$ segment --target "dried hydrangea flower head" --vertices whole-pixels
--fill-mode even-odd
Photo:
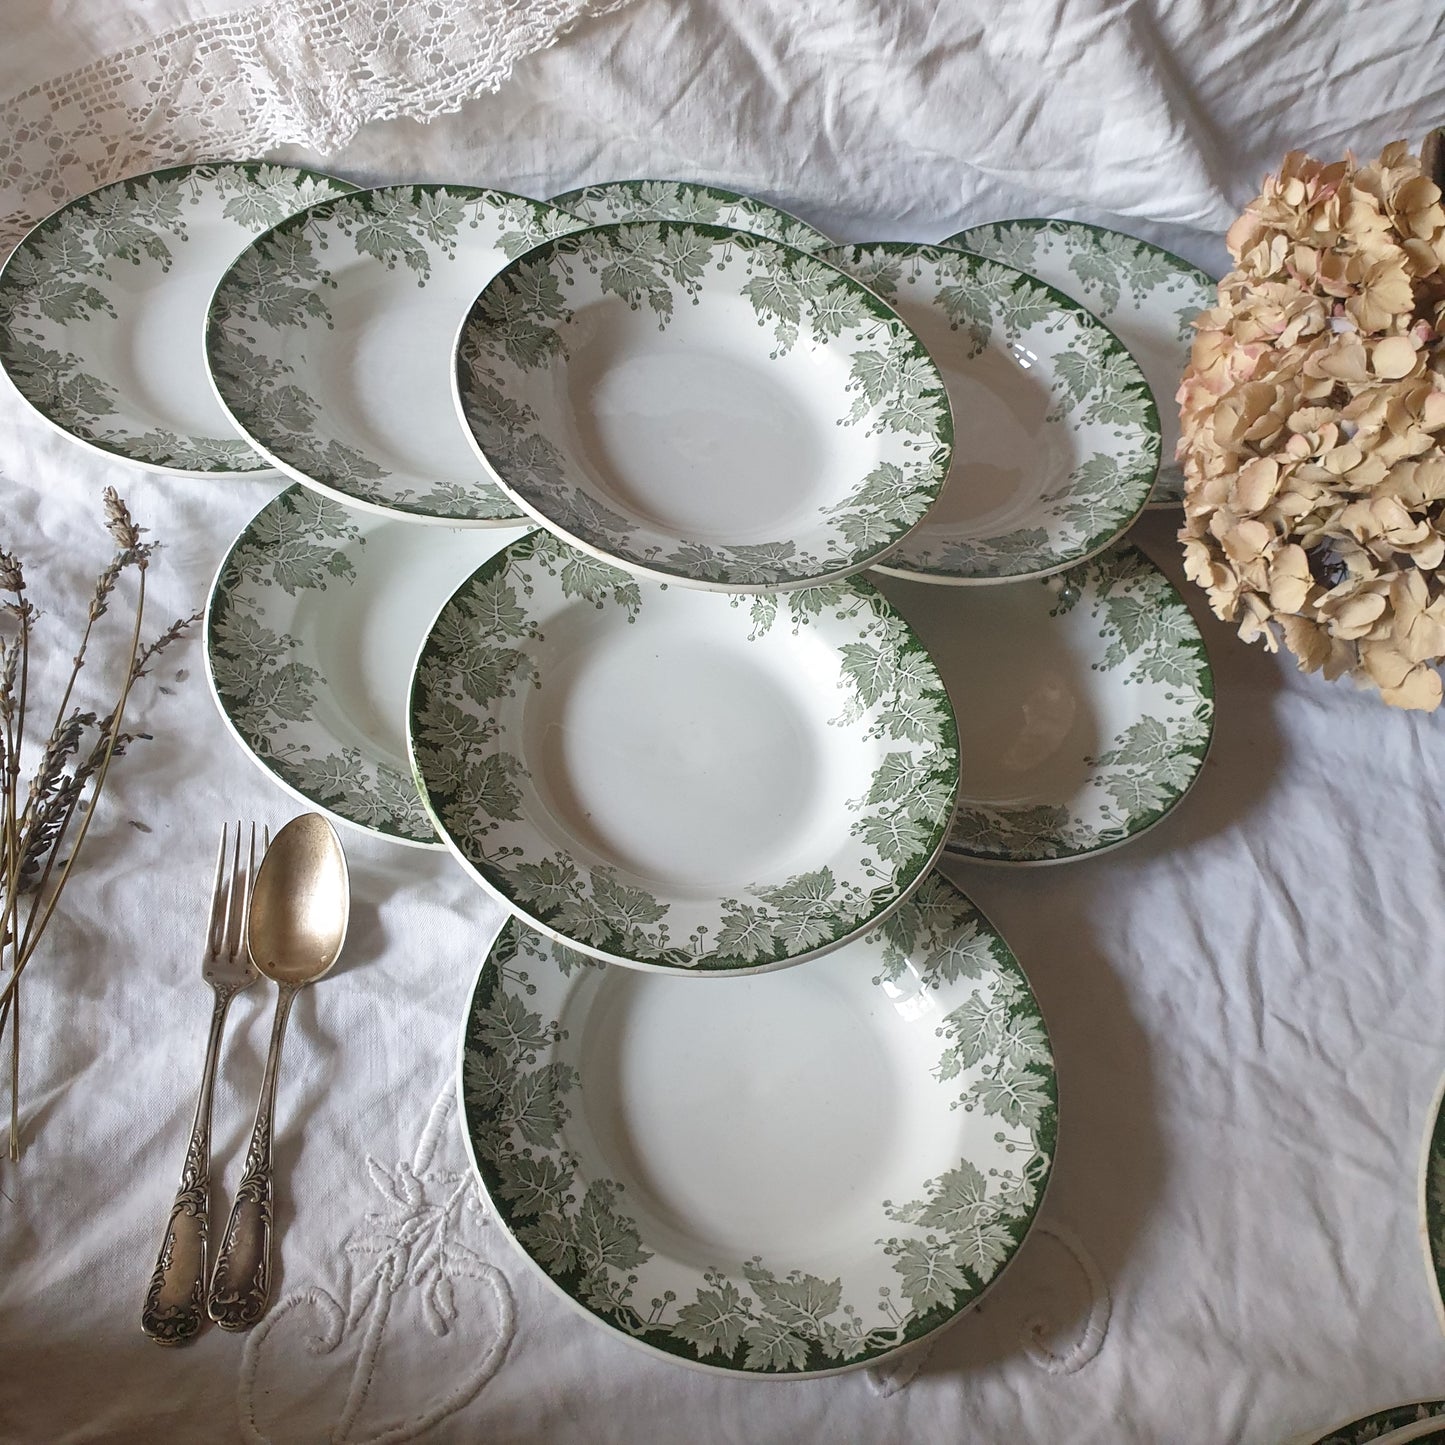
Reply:
[[[1217,305],[1197,319],[1191,360],[1178,393],[1183,431],[1177,455],[1186,473],[1184,544],[1187,575],[1206,590],[1215,613],[1273,651],[1282,639],[1304,670],[1367,679],[1392,706],[1426,709],[1439,707],[1445,643],[1445,214],[1441,190],[1402,140],[1363,167],[1350,158],[1327,165],[1293,151],[1227,233],[1235,268],[1219,283]]]

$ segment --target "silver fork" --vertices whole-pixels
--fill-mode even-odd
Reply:
[[[242,827],[237,823],[228,878],[226,868],[229,828],[225,825],[218,853],[203,973],[215,996],[201,1086],[178,1191],[143,1305],[142,1329],[161,1345],[182,1345],[197,1335],[205,1319],[211,1116],[213,1084],[226,1013],[235,994],[250,986],[259,976],[246,946],[246,921],[256,864],[256,828],[251,824],[248,854],[242,867]],[[263,837],[263,848],[269,844],[269,830]]]

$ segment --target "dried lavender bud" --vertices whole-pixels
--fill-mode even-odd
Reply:
[[[141,547],[140,538],[144,529],[139,527],[133,522],[126,504],[113,487],[107,487],[104,492],[103,499],[107,528],[119,547],[124,551],[131,551]]]

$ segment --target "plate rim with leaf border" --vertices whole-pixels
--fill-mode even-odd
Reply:
[[[775,592],[830,583],[866,569],[920,524],[942,490],[955,444],[951,407],[940,371],[915,333],[888,303],[855,278],[819,256],[754,233],[696,222],[630,221],[594,226],[551,238],[504,266],[482,291],[458,331],[452,370],[452,402],[476,454],[503,493],[536,522],[595,559],[655,581],[725,593]],[[688,539],[667,522],[624,516],[594,494],[587,467],[561,451],[553,440],[558,394],[548,392],[553,418],[543,417],[530,403],[525,377],[543,372],[567,354],[559,333],[574,317],[559,293],[550,312],[536,309],[538,299],[557,286],[553,273],[591,277],[600,295],[631,311],[640,310],[648,293],[632,270],[639,244],[656,246],[656,284],[679,289],[695,305],[706,284],[725,297],[748,295],[761,327],[774,320],[775,362],[798,342],[801,324],[729,280],[724,291],[714,256],[721,247],[728,267],[735,251],[746,267],[764,263],[826,289],[822,297],[801,297],[814,350],[831,342],[857,344],[847,384],[838,386],[836,426],[867,426],[860,436],[883,438],[889,452],[863,476],[848,475],[849,490],[811,508],[810,521],[829,554],[793,556],[800,535],[795,525],[774,540],[724,543],[713,537]],[[844,294],[860,311],[840,324],[823,303]],[[622,257],[629,265],[612,267],[628,285],[609,279],[608,260]],[[688,252],[681,261],[665,254],[673,241]],[[857,524],[882,517],[882,534]],[[707,242],[706,263],[687,247]],[[859,362],[871,358],[878,364],[862,378]]]
[[[1332,1426],[1322,1434],[1312,1432],[1292,1438],[1288,1445],[1384,1445],[1385,1440],[1395,1438],[1398,1430],[1432,1422],[1445,1429],[1445,1398],[1431,1398],[1427,1397],[1349,1417]],[[1392,1423],[1392,1418],[1404,1411],[1422,1409],[1432,1411],[1428,1415],[1409,1421]],[[1378,1432],[1382,1427],[1388,1432],[1383,1436]]]
[[[1062,836],[1058,830],[1038,838],[1055,851],[1044,856],[1018,856],[1023,847],[1009,853],[1006,838],[989,853],[960,839],[962,820],[967,813],[1003,815],[999,807],[967,798],[969,767],[967,756],[961,759],[964,778],[945,850],[945,857],[991,867],[1014,868],[1050,867],[1110,853],[1138,839],[1166,820],[1198,784],[1213,745],[1217,716],[1213,668],[1199,624],[1177,586],[1141,546],[1125,540],[1062,573],[1022,582],[1018,586],[1042,586],[1061,595],[1071,589],[1079,593],[1068,605],[1068,610],[1087,602],[1081,581],[1103,598],[1122,580],[1126,585],[1147,582],[1161,597],[1140,600],[1139,615],[1152,615],[1164,608],[1180,619],[1188,634],[1178,641],[1197,662],[1196,687],[1185,693],[1189,680],[1166,682],[1146,676],[1148,667],[1169,661],[1161,656],[1165,640],[1155,636],[1141,638],[1130,676],[1119,679],[1123,686],[1143,679],[1163,689],[1165,703],[1194,706],[1193,716],[1177,710],[1166,725],[1146,716],[1133,722],[1106,753],[1090,761],[1089,790],[1101,788],[1100,762],[1119,767],[1121,786],[1130,780],[1135,762],[1128,756],[1129,733],[1150,721],[1177,743],[1175,756],[1188,759],[1192,769],[1182,786],[1168,788],[1166,797],[1125,822],[1124,835],[1083,846]],[[1106,616],[1098,635],[1101,645],[1108,639],[1107,652],[1128,646],[1121,624]],[[1203,737],[1188,731],[1203,709]],[[1130,663],[1131,651],[1122,651],[1118,663]],[[940,593],[937,605],[947,606],[950,594]],[[924,600],[931,600],[931,589],[921,589]],[[1125,754],[1110,760],[1109,752]]]
[[[166,181],[199,173],[209,182],[217,171],[249,173],[273,171],[326,186],[332,192],[323,200],[354,193],[357,187],[345,179],[314,167],[252,158],[210,158],[142,170],[99,184],[71,198],[30,226],[0,266],[0,370],[31,412],[53,430],[105,460],[124,462],[153,473],[190,479],[237,480],[267,476],[274,465],[251,445],[248,437],[238,429],[233,437],[206,437],[193,433],[173,432],[174,439],[198,444],[210,441],[233,443],[255,459],[255,464],[242,467],[222,464],[211,466],[178,465],[150,459],[124,450],[121,445],[82,434],[60,420],[19,384],[5,354],[11,329],[2,300],[35,244],[62,226],[70,218],[91,207],[106,192],[152,181]],[[198,349],[203,353],[204,313],[198,320]],[[61,325],[86,324],[85,319],[61,321]],[[93,300],[84,302],[92,311],[96,308]],[[253,227],[246,227],[254,238],[257,233]]]
[[[1445,1074],[1436,1085],[1421,1146],[1417,1186],[1418,1227],[1435,1315],[1441,1329],[1445,1332]]]
[[[574,1152],[559,1151],[556,1141],[571,1116],[562,1101],[573,1088],[584,1089],[582,1077],[574,1071],[558,1075],[557,1092],[548,1091],[551,1128],[522,1134],[527,1146],[518,1152],[514,1140],[505,1137],[496,1148],[478,1146],[486,1125],[478,1121],[488,1110],[485,1092],[492,1083],[500,1088],[509,1077],[536,1077],[516,1070],[553,1056],[570,1035],[580,1035],[596,993],[616,982],[615,972],[562,948],[514,916],[505,921],[480,964],[466,1002],[458,1038],[455,1080],[462,1133],[473,1174],[484,1189],[496,1218],[518,1253],[572,1309],[656,1357],[719,1376],[785,1379],[821,1378],[879,1364],[955,1323],[988,1294],[1026,1244],[1042,1208],[1055,1172],[1059,1114],[1058,1063],[1039,1001],[1024,969],[996,926],[961,887],[944,873],[935,869],[916,896],[917,907],[908,907],[850,945],[861,952],[848,960],[852,988],[882,988],[900,1018],[931,1038],[954,1036],[947,1027],[935,1030],[910,1016],[907,1006],[936,989],[959,1001],[947,1018],[965,1013],[971,1000],[993,1001],[987,978],[1006,979],[1010,1028],[1016,1013],[1037,1041],[1019,1070],[1043,1068],[1034,1103],[1011,1129],[1028,1129],[1028,1156],[1016,1178],[1021,1200],[1031,1199],[1021,1210],[1009,1215],[1001,1198],[989,1201],[983,1169],[966,1155],[942,1174],[919,1182],[926,1200],[897,1206],[885,1199],[877,1227],[914,1229],[914,1241],[876,1238],[863,1245],[855,1259],[872,1249],[874,1267],[880,1254],[892,1259],[893,1281],[899,1304],[888,1298],[878,1308],[892,1323],[893,1340],[880,1325],[864,1332],[862,1315],[842,1300],[842,1276],[830,1283],[797,1268],[784,1278],[757,1255],[735,1271],[673,1260],[680,1273],[699,1286],[696,1300],[689,1306],[670,1288],[653,1301],[653,1313],[645,1318],[627,1299],[637,1281],[635,1269],[645,1267],[653,1255],[627,1267],[635,1270],[623,1282],[624,1267],[604,1259],[588,1273],[565,1266],[552,1250],[561,1279],[538,1258],[545,1246],[529,1247],[522,1238],[545,1201],[564,1187],[572,1190],[537,1232],[554,1235],[581,1222],[569,1218],[566,1207],[581,1192],[562,1175],[589,1167]],[[990,1227],[982,1208],[993,1202],[992,1228],[1002,1231],[1010,1244],[996,1260],[979,1251],[973,1265],[949,1255],[946,1268],[930,1268],[924,1276],[930,1283],[921,1300],[906,1284],[907,1259],[912,1251],[967,1250],[964,1239],[970,1227],[980,1234]],[[568,1029],[547,1029],[542,1012],[531,1016],[529,1003],[550,981],[535,984],[517,961],[524,949],[543,966],[563,975],[557,985]],[[599,1176],[593,1179],[581,1199],[631,1235],[640,1253],[645,1241],[635,1218],[615,1210],[626,1199],[626,1186]],[[754,1348],[740,1325],[720,1335],[721,1315],[753,1315],[755,1303],[765,1325],[772,1325],[784,1348],[773,1369],[763,1354],[748,1364]],[[997,1070],[1004,1067],[997,1045],[961,1051],[957,1070],[947,1063],[930,1068],[919,1058],[931,1082],[951,1093],[950,1081],[981,1067],[986,1078],[990,1059]],[[768,1318],[767,1282],[806,1291],[817,1307],[811,1337],[794,1310],[788,1319]],[[946,1212],[942,1197],[965,1179],[965,1165],[974,1174],[976,1196],[968,1222],[954,1230],[932,1218],[927,1201],[936,1199],[938,1212]],[[508,982],[514,992],[501,994],[509,1023],[486,1037],[481,1032],[484,1013]],[[949,973],[943,962],[961,940],[964,954],[975,946],[989,957],[974,961],[972,974],[961,968]],[[848,1355],[836,1348],[831,1361],[824,1351],[846,1332],[857,1342],[879,1334],[885,1336],[869,1354],[867,1347]],[[537,1187],[522,1187],[504,1178],[503,1158],[523,1162]],[[642,976],[634,976],[641,987],[658,983],[685,991],[706,986]],[[686,1330],[665,1329],[661,1324],[663,1313],[675,1307]],[[1011,1155],[1022,1146],[997,1133],[993,1143]],[[565,1059],[543,1064],[539,1074],[572,1069]],[[485,1064],[484,1055],[501,1060],[497,1066],[469,1070],[469,1056]],[[833,1285],[841,1298],[823,1314],[821,1307]],[[999,1112],[987,1101],[973,1103],[992,1119]],[[841,1306],[845,1317],[841,1332],[829,1320]],[[637,1285],[652,1294],[665,1280],[654,1279]],[[814,964],[813,980],[824,978],[830,966]],[[591,978],[601,979],[592,999],[584,996]],[[589,1291],[588,1280],[603,1275],[603,1288]],[[597,973],[573,979],[576,968],[591,968]],[[525,937],[530,933],[541,951],[533,953]],[[515,1047],[511,1056],[504,1054],[503,1036]],[[973,1100],[978,1078],[961,1098]],[[881,963],[883,968],[870,980],[865,973]],[[945,1061],[954,1053],[954,1045],[944,1045]],[[980,1134],[994,1127],[979,1120]],[[831,960],[834,977],[842,958]],[[609,1318],[603,1303],[615,1302]],[[913,960],[921,953],[925,960],[921,968]],[[989,1175],[1008,1183],[994,1168]],[[735,1332],[730,1359],[726,1348]],[[889,982],[907,975],[907,983]],[[979,1264],[992,1269],[985,1277]],[[580,1039],[572,1049],[585,1049]]]
[[[591,559],[541,528],[499,550],[455,589],[420,645],[412,675],[407,721],[408,750],[419,794],[442,839],[470,876],[535,929],[577,952],[627,967],[671,973],[737,976],[788,968],[841,947],[897,911],[926,879],[945,847],[959,781],[956,720],[938,671],[910,626],[872,585],[850,577],[802,592],[757,596],[670,589]],[[872,773],[825,804],[853,816],[848,838],[787,877],[726,885],[727,897],[674,880],[648,878],[578,839],[574,823],[556,823],[520,754],[526,748],[521,704],[497,707],[543,686],[531,650],[551,645],[537,622],[564,614],[581,599],[623,638],[649,604],[658,623],[678,622],[677,603],[723,621],[731,641],[759,642],[821,626],[835,634],[827,639],[812,631],[795,644],[817,681],[812,648],[838,661],[833,694],[844,709],[821,732],[828,739],[850,730],[848,768],[867,753]],[[461,812],[456,828],[446,821],[455,801]],[[517,779],[535,794],[528,803]],[[597,657],[595,634],[585,652]]]
[[[577,186],[550,198],[550,203],[595,225],[615,220],[661,220],[691,222],[691,216],[664,213],[648,201],[632,215],[600,218],[574,208],[580,201],[589,200],[597,192],[635,193],[646,186],[672,186],[703,193],[734,209],[759,211],[776,215],[784,224],[775,229],[787,234],[776,234],[771,230],[756,230],[756,234],[783,241],[805,251],[820,251],[835,246],[835,242],[818,228],[785,208],[740,191],[713,183],[654,177],[628,177]],[[741,230],[754,229],[729,220],[717,223]]]
[[[368,786],[375,792],[385,781],[394,796],[408,789],[413,796],[375,821],[351,815],[344,800],[296,776],[296,763],[270,755],[254,729],[237,716],[241,709],[233,689],[218,681],[218,669],[233,659],[219,634],[240,593],[263,586],[303,603],[313,591],[324,595],[319,611],[343,604],[346,594],[331,591],[356,573],[346,550],[376,540],[378,532],[393,531],[397,540],[424,551],[438,533],[422,533],[390,517],[353,511],[325,495],[293,481],[258,509],[230,542],[212,578],[202,621],[204,666],[211,699],[233,739],[260,770],[287,794],[344,826],[408,847],[445,851],[416,792],[408,760],[404,771],[344,740],[332,736],[333,751],[318,759],[307,744],[307,762],[336,762],[344,767],[365,769]],[[308,583],[291,574],[288,586],[277,578],[233,577],[234,560],[244,546],[265,547],[256,530],[283,511],[297,517],[297,503],[309,504],[319,519],[305,524],[309,540],[333,549],[330,557],[315,559],[324,576]],[[267,627],[254,606],[240,620],[248,627],[244,645],[250,652],[261,646],[255,628],[270,633],[279,668],[292,667],[299,687],[309,688],[305,717],[271,719],[271,730],[284,732],[291,722],[303,730],[326,731],[314,710],[316,697],[332,687],[312,648],[314,638],[284,628],[279,634]],[[507,530],[454,529],[458,542],[469,538],[478,554],[490,546],[493,552],[531,529],[521,525]],[[400,670],[409,676],[411,652],[400,660]],[[397,718],[399,734],[405,747],[405,716]],[[297,558],[288,554],[283,560],[294,575]],[[406,803],[416,810],[409,827]],[[432,608],[420,632],[430,629]],[[348,759],[348,747],[360,755]],[[320,619],[311,615],[313,630]]]
[[[967,238],[981,231],[992,231],[1001,226],[1021,225],[1038,230],[1058,229],[1068,226],[1096,236],[1119,237],[1156,253],[1193,282],[1200,283],[1209,300],[1200,310],[1206,310],[1217,302],[1217,281],[1202,268],[1157,243],[1093,222],[1057,217],[1022,216],[974,224],[950,235],[938,244],[972,251]],[[1183,494],[1173,495],[1174,488],[1183,486],[1182,474],[1173,458],[1161,456],[1160,472],[1146,506],[1146,510],[1177,510],[1182,506]],[[1166,397],[1155,396],[1162,415],[1167,409],[1177,409],[1172,392]],[[1181,339],[1184,365],[1189,362],[1189,342]],[[1079,303],[1090,309],[1089,301],[1079,297]],[[1107,326],[1109,317],[1099,317]]]
[[[585,228],[585,223],[547,202],[492,187],[459,182],[408,181],[362,187],[309,208],[306,218],[288,217],[256,236],[217,281],[206,316],[205,341],[207,372],[218,403],[258,453],[289,480],[299,482],[348,507],[403,520],[415,525],[481,529],[532,524],[484,469],[469,481],[480,490],[484,505],[444,511],[398,500],[378,500],[344,488],[334,476],[311,475],[298,461],[277,449],[277,441],[291,442],[282,432],[266,390],[255,391],[249,382],[258,369],[248,366],[234,368],[227,349],[235,350],[245,336],[239,321],[227,332],[232,323],[227,294],[232,289],[244,299],[255,290],[243,282],[241,267],[266,261],[266,247],[276,250],[293,228],[323,225],[342,205],[369,207],[392,195],[408,192],[410,206],[418,209],[424,196],[454,199],[465,205],[496,205],[500,211],[512,206],[532,212],[548,236]],[[344,461],[374,467],[378,475],[362,480],[383,481],[398,474],[361,449],[336,440]],[[395,269],[398,257],[357,249],[379,267]],[[429,233],[417,242],[448,255],[445,245]],[[264,429],[242,419],[270,413],[272,423]],[[455,351],[456,329],[438,353],[444,360]],[[443,404],[449,426],[456,424],[451,405]],[[562,232],[546,229],[559,220],[568,224]],[[489,513],[486,506],[505,504],[507,511]],[[266,365],[279,376],[281,363],[270,361]],[[458,328],[468,311],[465,306],[458,312]],[[462,426],[458,440],[467,444],[467,430]],[[313,422],[326,414],[327,407],[320,406]]]
[[[1006,585],[1051,575],[1097,555],[1122,537],[1143,513],[1157,470],[1161,432],[1158,408],[1138,362],[1108,326],[1056,287],[1010,264],[952,246],[899,241],[869,241],[836,247],[825,255],[871,288],[880,286],[879,265],[890,258],[922,275],[925,267],[937,274],[950,268],[973,275],[981,266],[1005,274],[1011,297],[1017,298],[1021,289],[1042,293],[1017,323],[1003,319],[1004,349],[1015,355],[1026,337],[1053,347],[1054,357],[1072,361],[1083,352],[1052,336],[1065,323],[1095,348],[1093,380],[1085,372],[1077,387],[1064,368],[1050,386],[1055,399],[1045,422],[1066,426],[1072,435],[1095,434],[1104,448],[1079,462],[1061,487],[1101,460],[1125,471],[1116,483],[1124,503],[1103,527],[1087,522],[1088,535],[1068,543],[1046,538],[1031,555],[1026,549],[1016,571],[989,570],[988,550],[1002,541],[1031,535],[1026,523],[1015,524],[1005,533],[971,540],[984,550],[981,564],[957,561],[923,566],[890,553],[905,553],[928,538],[928,517],[872,565],[875,569],[905,579],[942,586],[971,587]],[[997,296],[982,335],[977,321],[946,312],[951,330],[969,332],[968,364],[996,342],[995,329],[1008,309]],[[1110,364],[1125,367],[1130,374],[1119,382],[1112,400],[1103,390]],[[877,294],[908,311],[909,298],[895,283]],[[968,465],[966,440],[956,440],[950,468]],[[1124,421],[1103,413],[1123,408],[1139,414]],[[1124,445],[1126,425],[1137,431],[1132,452]],[[967,432],[969,417],[954,414],[955,429]],[[953,276],[953,289],[962,290],[963,277]],[[1057,514],[1044,517],[1046,523],[1057,523]],[[1048,498],[1040,496],[1037,506],[1047,506]]]

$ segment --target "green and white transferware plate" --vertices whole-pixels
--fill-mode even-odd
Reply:
[[[410,185],[368,190],[324,205],[266,232],[237,259],[216,290],[205,341],[213,382],[221,404],[262,453],[289,475],[350,505],[420,521],[475,526],[514,523],[522,515],[478,464],[452,410],[450,369],[457,328],[479,291],[505,263],[545,240],[583,224],[553,207],[497,191],[462,186]]]
[[[1432,1297],[1441,1326],[1445,1330],[1445,1106],[1445,1079],[1441,1080],[1433,1101],[1423,1148],[1419,1187],[1420,1209],[1420,1228]]]
[[[1145,504],[1158,465],[1159,419],[1141,373],[1116,337],[1067,297],[1015,269],[947,248],[883,242],[840,249],[829,256],[895,306],[926,346],[944,374],[956,429],[956,443],[944,495],[920,526],[879,562],[880,569],[928,581],[959,584],[1005,582],[1057,572],[1105,548],[1133,522]]]
[[[1198,776],[1211,739],[1214,715],[1213,680],[1202,638],[1186,604],[1164,574],[1139,550],[1122,544],[1064,574],[1007,588],[950,590],[880,575],[878,585],[910,623],[936,661],[956,705],[963,784],[947,846],[951,853],[996,863],[1050,863],[1098,852],[1138,836],[1174,808]]]
[[[469,1145],[495,1212],[524,1253],[580,1309],[636,1344],[686,1364],[737,1374],[793,1377],[826,1374],[871,1363],[941,1328],[976,1301],[1018,1250],[1037,1212],[1055,1153],[1057,1098],[1053,1054],[1031,987],[1002,938],[956,887],[935,871],[900,912],[824,961],[719,986],[597,965],[511,919],[483,965],[463,1030],[460,1089]]]
[[[225,721],[254,760],[292,794],[341,821],[410,845],[441,846],[412,778],[405,737],[406,692],[418,647],[441,606],[480,562],[525,533],[518,529],[422,529],[348,508],[297,484],[267,503],[242,531],[218,571],[208,603],[205,653],[212,690]]]
[[[1156,398],[1163,434],[1161,467],[1148,504],[1152,507],[1178,507],[1184,496],[1184,473],[1174,458],[1179,435],[1178,406],[1174,398],[1191,355],[1193,318],[1216,304],[1216,283],[1202,270],[1154,244],[1083,222],[1025,218],[973,227],[952,236],[942,244],[962,247],[1027,271],[1067,294],[1110,327],[1138,361]]]
[[[816,252],[835,245],[831,239],[802,220],[770,204],[731,190],[709,185],[676,181],[639,179],[600,183],[569,191],[553,198],[552,204],[593,224],[655,220],[711,224],[761,235],[807,252]]]
[[[1324,1435],[1298,1439],[1294,1445],[1385,1445],[1389,1442],[1399,1445],[1408,1440],[1431,1439],[1433,1431],[1440,1431],[1440,1438],[1445,1438],[1445,1400],[1423,1400],[1395,1406],[1359,1417],[1335,1426]],[[1405,1433],[1411,1431],[1425,1431],[1424,1435]]]
[[[1401,1426],[1378,1438],[1377,1445],[1426,1445],[1429,1441],[1437,1445],[1445,1441],[1445,1418],[1428,1416],[1423,1419]]]
[[[532,925],[592,956],[645,968],[738,973],[778,968],[827,951],[887,916],[919,884],[942,848],[957,788],[957,735],[948,699],[932,660],[884,598],[865,582],[849,580],[782,595],[740,596],[669,587],[608,567],[539,531],[505,549],[473,575],[442,610],[419,655],[410,703],[409,741],[420,790],[443,838],[469,870]]]
[[[108,184],[69,203],[30,230],[0,271],[0,364],[24,399],[48,422],[94,450],[163,471],[185,475],[224,476],[269,470],[271,464],[240,438],[207,385],[201,346],[207,307],[217,279],[258,231],[324,198],[354,189],[345,181],[292,167],[249,162],[217,162],[175,167]]]
[[[886,304],[835,267],[776,241],[714,226],[655,222],[603,226],[554,240],[504,269],[478,299],[459,336],[455,379],[457,404],[482,456],[504,490],[544,525],[593,555],[644,575],[733,592],[792,588],[859,571],[914,528],[937,497],[948,468],[953,433],[942,378],[918,339]]]

